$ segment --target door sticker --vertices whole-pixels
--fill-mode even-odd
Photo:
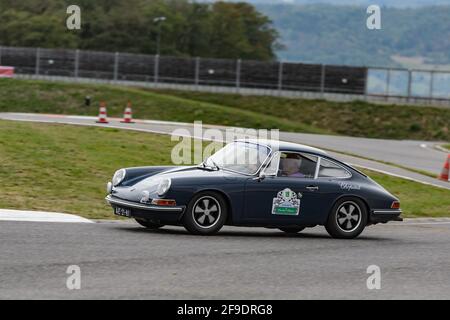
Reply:
[[[295,216],[299,214],[300,204],[300,200],[297,196],[297,194],[288,188],[287,188],[279,192],[278,193],[276,198],[273,199],[272,214],[278,215]]]

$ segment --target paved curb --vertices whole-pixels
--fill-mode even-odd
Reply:
[[[435,148],[436,149],[445,153],[450,153],[450,150],[447,149],[440,145],[436,145],[434,146]]]
[[[4,209],[0,209],[0,221],[30,222],[44,222],[67,223],[93,223],[93,221],[76,215],[70,214],[51,212],[34,211],[14,210]]]
[[[422,222],[446,222],[450,223],[450,217],[434,218],[428,217],[426,218],[406,218],[405,217],[404,222],[415,222],[413,223]]]

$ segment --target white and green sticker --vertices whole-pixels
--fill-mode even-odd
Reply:
[[[299,214],[300,204],[300,200],[295,192],[287,188],[278,193],[276,198],[273,199],[272,214],[279,215],[295,216]]]

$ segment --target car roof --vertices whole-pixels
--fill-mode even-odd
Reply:
[[[265,139],[238,139],[237,142],[246,142],[263,145],[270,147],[271,149],[284,151],[303,152],[312,153],[318,155],[328,156],[327,152],[323,150],[305,145],[294,143],[282,141]]]

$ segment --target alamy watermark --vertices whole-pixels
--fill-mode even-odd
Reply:
[[[382,29],[381,14],[381,8],[377,5],[370,5],[367,9],[367,13],[369,16],[366,21],[366,25],[369,30],[380,30]]]
[[[80,290],[81,288],[81,268],[77,265],[71,265],[67,268],[66,272],[69,276],[67,277],[66,284],[67,289],[72,290]]]
[[[371,290],[380,290],[381,288],[381,270],[379,266],[375,265],[369,265],[367,269],[366,273],[371,275],[367,278],[366,284],[368,289]]]
[[[259,142],[271,140],[271,150],[278,149],[277,145],[279,140],[279,130],[232,128],[221,129],[217,128],[209,128],[205,129],[201,121],[195,121],[193,127],[193,131],[185,128],[179,128],[171,132],[171,141],[179,142],[173,148],[171,154],[172,163],[176,165],[187,165],[198,164],[207,159],[224,147],[227,143],[240,140]],[[221,163],[234,164],[245,164],[243,163],[229,163],[231,162],[240,162],[244,161],[247,164],[253,165],[261,163],[266,154],[257,148],[237,148],[232,151],[236,153],[242,152],[243,154],[231,154],[226,152],[222,153],[223,159],[215,159]]]
[[[66,13],[68,16],[66,20],[66,25],[68,30],[81,30],[81,10],[80,6],[74,4],[67,6]],[[376,5],[370,5],[366,11],[369,16],[366,21],[366,27],[370,30],[382,30],[381,17],[381,10],[380,6]],[[214,73],[214,70],[209,70],[209,73]]]
[[[80,30],[81,28],[81,8],[77,5],[71,5],[67,7],[66,13],[69,15],[66,20],[66,25],[68,30]]]

